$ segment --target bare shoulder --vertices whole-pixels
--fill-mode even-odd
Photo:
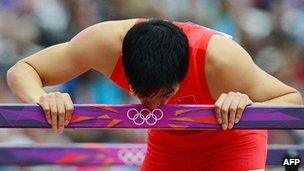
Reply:
[[[252,60],[249,54],[237,43],[231,39],[220,35],[213,35],[211,39],[208,46],[206,58],[207,65],[214,67],[218,67],[222,68],[224,66],[228,67],[231,66],[235,66],[236,64],[240,64],[244,62],[248,62]]]
[[[127,20],[117,20],[109,21],[98,23],[89,27],[78,33],[75,37],[71,39],[70,43],[73,54],[79,56],[86,56],[86,62],[92,64],[94,69],[103,73],[104,75],[109,76],[112,72],[113,68],[114,68],[121,50],[122,41],[125,35],[132,26],[136,23],[137,19],[129,19]]]
[[[256,73],[257,68],[252,59],[250,55],[237,43],[231,39],[220,35],[214,35],[210,40],[206,55],[206,61],[205,68],[204,72],[206,76],[207,82],[213,97],[216,98],[220,95],[221,92],[236,91],[240,91],[245,88],[240,86],[241,79],[248,78]]]
[[[136,23],[137,19],[128,19],[126,20],[114,20],[101,22],[91,26],[85,29],[75,36],[74,39],[86,39],[88,35],[94,39],[99,40],[100,37],[106,38],[110,38],[114,36],[116,36],[114,38],[120,37],[118,38],[123,38],[124,36],[132,26]]]
[[[100,46],[101,44],[106,45],[108,45],[111,49],[114,44],[119,44],[121,43],[123,38],[130,28],[135,24],[137,19],[130,19],[126,20],[119,20],[107,21],[95,24],[83,30],[79,33],[73,38],[72,37],[71,43],[74,43],[79,44],[79,42],[89,44],[94,47],[94,45],[96,46]]]
[[[202,72],[205,72],[207,82],[212,98],[217,99],[221,93],[226,93],[231,91],[238,92],[248,95],[250,99],[256,102],[264,102],[293,92],[297,92],[296,90],[286,85],[274,77],[264,71],[256,65],[249,54],[237,43],[230,39],[226,38],[222,36],[213,36],[209,44],[207,51],[207,56],[205,70]]]
[[[128,19],[124,20],[115,20],[107,22],[102,23],[106,25],[108,24],[112,29],[113,30],[117,31],[119,33],[121,41],[122,41],[126,34],[130,29],[132,27],[135,25],[138,19]]]
[[[241,59],[246,60],[246,56],[248,61],[248,57],[250,58],[249,54],[237,43],[231,39],[220,35],[214,35],[210,40],[206,55],[206,60],[208,65],[213,65],[211,66],[217,67],[225,65],[225,66],[230,65],[234,65],[236,61],[234,60]],[[240,62],[243,60],[239,61]]]
[[[98,39],[99,36],[105,37],[109,36],[109,37],[114,35],[117,36],[119,36],[116,34],[123,34],[125,33],[136,23],[137,19],[128,19],[126,20],[114,20],[101,22],[93,25],[83,30],[75,36],[72,40],[86,39],[88,35],[89,36],[92,36],[92,38],[97,37],[94,39]],[[104,33],[112,33],[109,35]]]

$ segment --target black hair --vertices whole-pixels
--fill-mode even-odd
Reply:
[[[131,85],[134,92],[141,95],[141,96],[148,97],[157,92],[163,88],[172,88],[173,84],[181,82],[184,78],[187,72],[189,64],[189,46],[187,37],[183,31],[172,23],[168,21],[153,19],[151,19],[144,22],[136,24],[129,30],[123,40],[122,53],[123,66],[130,85]]]

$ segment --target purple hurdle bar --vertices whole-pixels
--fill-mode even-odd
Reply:
[[[10,143],[10,146],[6,145],[0,145],[0,165],[18,165],[22,166],[43,165],[63,165],[86,166],[139,166],[142,164],[146,150],[146,144],[79,144],[53,145],[41,145],[37,144],[12,146]],[[278,165],[282,166],[282,162],[285,155],[292,151],[298,153],[302,161],[304,154],[304,146],[298,145],[270,145],[268,149],[267,165]]]
[[[79,105],[75,105],[75,110],[70,123],[66,128],[146,128],[179,129],[217,129],[221,126],[217,124],[213,106],[209,105],[163,105],[158,109],[151,112],[146,109],[141,105],[137,104],[113,105],[96,105],[92,104],[88,105]],[[278,106],[260,105],[254,105],[247,107],[240,121],[234,128],[241,129],[304,129],[304,107],[299,105]],[[50,125],[46,121],[41,109],[38,105],[32,104],[0,104],[0,128],[50,128]]]
[[[144,144],[101,144],[92,144],[66,144],[65,146],[53,144],[53,145],[43,145],[35,144],[33,148],[31,145],[27,145],[11,147],[7,145],[0,146],[0,165],[20,165],[25,166],[49,164],[64,165],[89,166],[108,166],[115,165],[136,166],[140,166],[143,161],[145,155],[146,149],[146,145]]]

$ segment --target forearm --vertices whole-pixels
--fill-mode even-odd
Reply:
[[[279,96],[275,98],[270,99],[266,101],[261,102],[263,103],[280,104],[292,104],[301,105],[303,104],[303,100],[301,95],[298,91],[294,91],[296,92],[292,92],[281,96]]]
[[[46,93],[43,89],[43,84],[39,75],[31,66],[24,62],[19,62],[11,68],[9,70],[7,73],[7,81],[10,88],[23,102],[29,103],[33,102],[43,94],[47,94]]]

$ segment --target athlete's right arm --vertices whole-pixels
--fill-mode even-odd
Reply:
[[[7,78],[8,84],[12,91],[23,101],[29,103],[37,103],[42,106],[48,121],[52,125],[53,129],[61,132],[70,119],[73,108],[73,104],[68,94],[64,93],[46,93],[43,89],[44,86],[55,85],[71,79],[91,69],[95,69],[106,75],[111,73],[118,56],[120,52],[121,42],[121,30],[118,24],[117,22],[108,22],[97,24],[88,28],[81,32],[68,42],[52,46],[30,56],[16,63],[7,73]]]

